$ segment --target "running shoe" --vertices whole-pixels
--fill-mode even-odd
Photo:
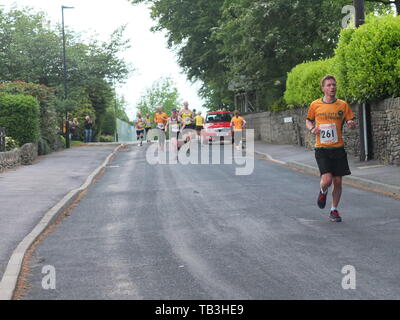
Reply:
[[[317,201],[318,206],[320,209],[324,209],[326,205],[327,193],[323,194],[320,190]]]
[[[329,216],[331,221],[334,222],[341,222],[342,220],[337,210],[334,210],[330,212],[330,216]]]

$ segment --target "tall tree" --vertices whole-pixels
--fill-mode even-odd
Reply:
[[[200,93],[206,99],[211,107],[222,103],[232,102],[232,95],[227,89],[227,83],[225,75],[227,70],[226,65],[220,62],[225,58],[217,49],[218,40],[212,38],[213,31],[218,27],[221,16],[221,10],[224,0],[138,0],[130,0],[133,4],[140,3],[146,3],[150,5],[152,18],[157,20],[157,25],[152,31],[167,30],[167,43],[170,48],[174,48],[177,52],[179,64],[187,75],[188,79],[193,81],[199,80],[205,84]]]
[[[263,105],[270,105],[283,94],[287,73],[298,63],[309,60],[315,60],[332,56],[337,42],[343,17],[342,10],[344,5],[352,4],[352,0],[267,0],[141,0],[130,0],[134,3],[146,2],[150,5],[153,18],[158,21],[154,30],[167,29],[168,45],[178,50],[179,63],[190,79],[199,79],[205,84],[199,93],[206,99],[209,108],[214,108],[218,105],[227,105],[232,104],[233,93],[228,90],[238,88],[245,90],[258,91]],[[378,6],[372,3],[365,7],[369,10]]]
[[[154,114],[156,110],[156,107],[161,106],[163,107],[164,112],[170,113],[172,109],[177,108],[181,105],[181,100],[178,91],[175,84],[171,78],[167,77],[166,78],[162,78],[155,82],[153,84],[150,88],[148,88],[136,106],[136,107],[143,116],[147,114]]]

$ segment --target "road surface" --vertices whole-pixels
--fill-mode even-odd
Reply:
[[[340,207],[343,223],[333,223],[328,220],[329,201],[325,210],[320,210],[316,204],[319,181],[318,177],[300,173],[279,165],[256,158],[254,172],[247,176],[235,176],[235,165],[149,165],[145,157],[146,147],[130,146],[115,157],[100,180],[91,186],[86,196],[63,222],[38,246],[29,263],[28,287],[22,299],[275,299],[400,299],[400,201],[389,197],[346,186]],[[55,266],[56,274],[56,290],[42,289],[42,268],[47,265]],[[355,269],[356,290],[342,288],[342,268],[348,264]]]

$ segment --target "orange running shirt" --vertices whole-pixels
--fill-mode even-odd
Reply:
[[[155,113],[155,116],[154,121],[157,123],[162,123],[166,124],[165,123],[168,119],[168,117],[166,113],[164,112],[160,113]]]
[[[242,130],[243,128],[243,124],[244,118],[240,116],[238,117],[234,116],[231,121],[231,123],[233,123],[234,130]]]
[[[316,137],[316,141],[315,148],[334,148],[343,147],[344,145],[342,134],[343,125],[345,121],[353,120],[355,117],[348,103],[339,99],[332,103],[326,103],[321,100],[323,99],[317,99],[311,103],[308,112],[307,119],[311,121],[315,121],[315,126],[320,128],[321,132]]]

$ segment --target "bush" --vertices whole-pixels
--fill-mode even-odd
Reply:
[[[38,142],[38,154],[41,155],[45,155],[51,153],[52,150],[45,139],[41,138],[40,138]]]
[[[19,147],[18,143],[16,142],[18,141],[16,141],[10,137],[6,137],[5,140],[5,149],[6,151],[10,151],[14,149]]]
[[[337,61],[337,70],[339,89],[338,94],[342,96],[350,102],[360,102],[381,100],[390,97],[400,96],[400,16],[395,17],[390,15],[385,16],[368,16],[367,23],[355,30],[342,30],[338,46],[335,52]]]
[[[113,142],[115,141],[114,136],[108,135],[101,135],[99,138],[99,142]]]
[[[56,101],[54,89],[46,86],[32,83],[28,83],[21,81],[16,81],[14,82],[4,83],[0,84],[0,92],[12,94],[23,94],[35,97],[39,101],[40,109],[40,134],[42,138],[46,140],[49,145],[53,150],[57,150],[57,141],[56,141],[59,129],[57,123],[57,116],[55,103]]]
[[[288,75],[284,97],[285,100],[291,107],[296,106],[304,106],[308,105],[314,100],[319,98],[323,95],[320,86],[320,81],[326,74],[333,74],[335,60],[332,58],[323,60],[307,62],[298,65],[291,70]]]
[[[0,96],[0,127],[4,127],[7,134],[17,141],[18,144],[22,146],[23,144],[38,141],[40,133],[39,124],[39,104],[37,99],[31,96],[19,94],[14,95],[2,93]]]
[[[59,137],[58,135],[58,140],[61,142],[61,146],[62,148],[66,148],[66,141],[65,137],[60,135]]]

